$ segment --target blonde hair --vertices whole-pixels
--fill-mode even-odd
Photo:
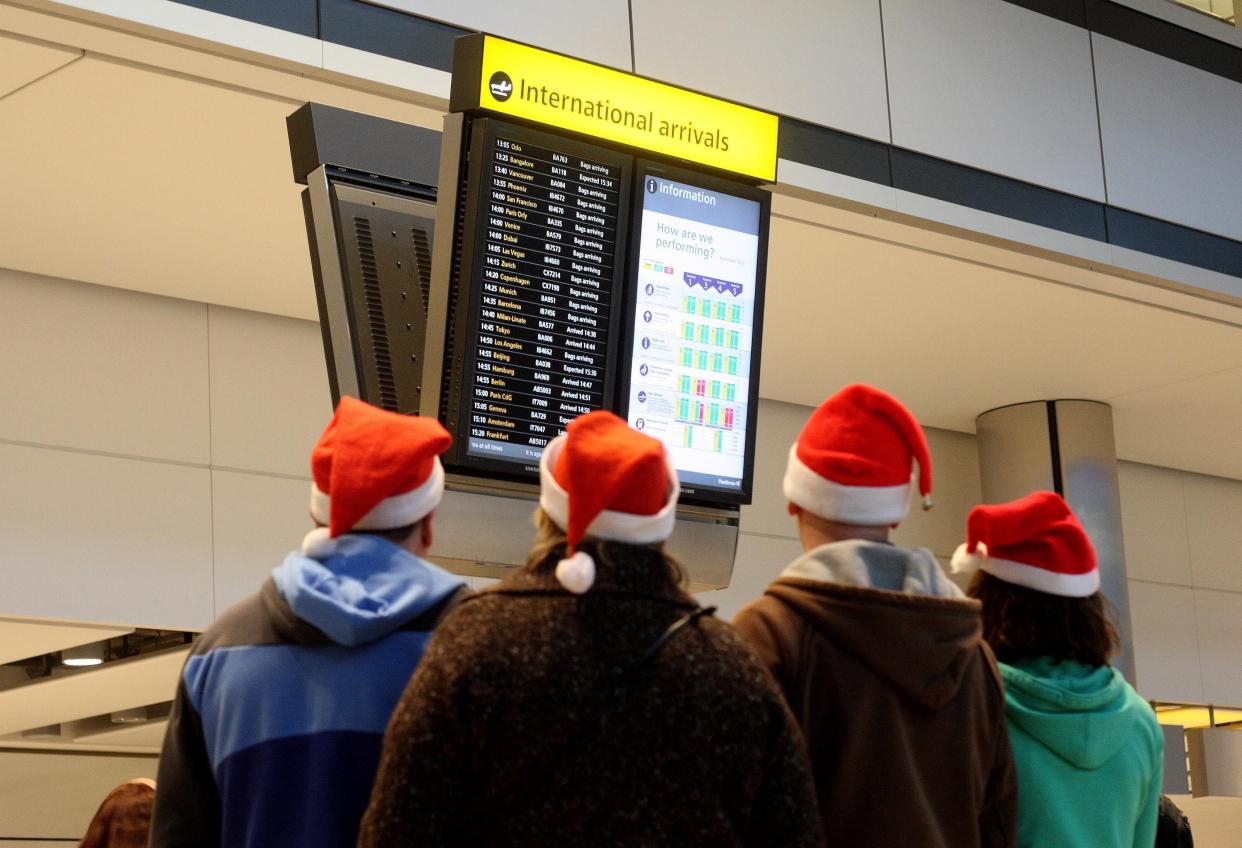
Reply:
[[[641,545],[587,538],[576,547],[589,553],[599,566],[608,569],[647,564],[664,566],[671,582],[675,584],[685,583],[685,574],[680,562],[665,551],[663,542]],[[534,514],[536,533],[532,546],[527,555],[523,570],[533,573],[547,573],[555,570],[556,564],[567,555],[568,542],[566,534],[542,508],[537,508]]]

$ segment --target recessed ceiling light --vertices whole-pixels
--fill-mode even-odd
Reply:
[[[71,667],[85,667],[103,664],[105,657],[105,643],[92,643],[67,649],[61,651],[61,661],[63,665]]]
[[[110,719],[113,724],[120,724],[122,725],[142,723],[148,721],[149,715],[147,707],[143,706],[119,711],[115,711],[110,714]]]

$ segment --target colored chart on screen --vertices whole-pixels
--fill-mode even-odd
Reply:
[[[743,489],[748,409],[760,228],[760,204],[756,201],[648,174],[642,182],[642,206],[628,415],[631,425],[665,442],[684,484],[729,492]]]

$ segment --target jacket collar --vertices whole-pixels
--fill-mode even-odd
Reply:
[[[503,583],[488,592],[513,595],[530,594],[562,595],[566,597],[621,596],[663,601],[690,608],[698,606],[679,584],[672,581],[659,569],[649,565],[625,564],[616,567],[600,562],[597,557],[597,570],[595,582],[589,591],[581,596],[571,593],[562,586],[551,569],[522,568],[505,578]]]

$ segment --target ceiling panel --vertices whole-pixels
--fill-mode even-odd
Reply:
[[[6,33],[0,33],[0,99],[82,56],[82,50],[49,44]]]
[[[0,205],[0,255],[7,266],[47,275],[303,317],[317,316],[298,187],[291,177],[285,117],[294,107],[287,101],[166,75],[90,56],[0,102],[0,121],[23,131],[0,134],[0,160],[6,163],[5,196],[19,200]]]
[[[0,617],[0,665],[132,633],[132,627],[99,626],[36,620],[8,617]]]
[[[175,694],[179,673],[189,651],[188,647],[110,663],[94,669],[36,681],[0,692],[0,736],[25,730],[172,700]]]
[[[75,736],[73,741],[78,744],[99,746],[138,747],[157,751],[161,748],[168,722],[166,718],[129,725],[121,725],[87,734]]]

